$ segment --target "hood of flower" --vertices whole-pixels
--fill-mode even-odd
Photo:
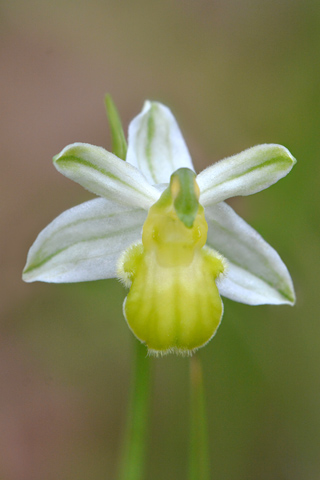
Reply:
[[[203,207],[198,203],[199,195],[199,189],[195,180],[195,175],[190,169],[180,169],[172,175],[169,187],[165,190],[158,201],[150,208],[147,219],[143,227],[142,242],[146,250],[154,253],[157,261],[162,267],[172,267],[180,265],[188,266],[193,260],[196,251],[200,250],[206,244],[208,227],[205,219]]]

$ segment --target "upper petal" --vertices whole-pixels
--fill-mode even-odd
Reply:
[[[129,128],[127,162],[136,167],[142,172],[151,184],[169,183],[171,174],[179,168],[184,167],[194,170],[191,158],[178,125],[170,109],[160,103],[147,101],[144,105],[142,112],[131,121]]]
[[[208,235],[207,244],[220,252],[228,260],[229,268],[226,275],[218,285],[221,294],[236,301],[252,305],[265,304],[288,304],[293,305],[295,301],[294,287],[288,270],[276,251],[250,226],[240,217],[235,213],[231,207],[224,203],[206,208],[205,213],[208,226]]]
[[[23,274],[23,280],[31,282],[36,280],[55,283],[88,281],[115,277],[117,259],[124,250],[132,243],[141,239],[141,230],[147,214],[144,210],[121,206],[100,198],[89,201],[65,211],[52,222],[40,233],[29,251],[25,268]]]
[[[75,143],[64,148],[61,153],[55,156],[53,160],[57,170],[69,178],[77,182],[87,189],[96,194],[120,204],[147,209],[159,198],[159,194],[157,190],[151,186],[139,170],[101,147],[80,143]]]
[[[197,182],[201,191],[200,202],[205,206],[215,204],[233,196],[253,194],[268,187],[289,173],[296,161],[287,148],[280,145],[272,144],[263,144],[248,149],[238,154],[222,160],[214,164],[203,171],[197,176]]]

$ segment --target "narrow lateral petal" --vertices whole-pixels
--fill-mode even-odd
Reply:
[[[294,287],[288,270],[276,251],[250,226],[225,203],[221,203],[205,209],[205,214],[208,225],[208,235],[207,244],[225,256],[229,264],[229,268],[226,275],[218,285],[221,294],[233,300],[251,305],[266,304],[288,304],[293,305],[295,301]]]
[[[212,205],[234,196],[254,194],[268,187],[289,173],[296,161],[289,151],[284,146],[273,144],[265,144],[253,147],[238,154],[220,161],[214,164],[203,171],[197,176],[197,182],[201,192],[200,201],[203,206]]]
[[[58,171],[67,177],[75,181],[90,191],[105,198],[123,205],[147,209],[159,198],[159,194],[155,188],[150,185],[140,171],[101,147],[80,143],[76,143],[66,147],[56,156],[53,159],[54,164]]]
[[[120,206],[104,199],[98,198],[81,204],[64,212],[45,228],[39,235],[29,251],[25,268],[23,274],[23,280],[28,282],[39,281],[58,283],[88,281],[115,277],[116,263],[119,256],[130,244],[141,239],[142,226],[147,214],[144,210]]]
[[[184,167],[194,170],[191,158],[184,140],[178,125],[171,111],[165,106],[160,103],[147,101],[141,113],[133,119],[129,126],[127,162],[139,169],[145,176],[150,184],[155,184],[168,183],[170,179],[171,174],[178,169]]]

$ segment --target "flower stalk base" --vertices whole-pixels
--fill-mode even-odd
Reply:
[[[147,439],[147,431],[149,407],[150,385],[151,372],[150,371],[150,359],[147,355],[146,347],[134,339],[134,368],[132,380],[132,387],[128,407],[127,422],[125,436],[120,464],[120,468],[118,480],[142,480],[144,476]]]

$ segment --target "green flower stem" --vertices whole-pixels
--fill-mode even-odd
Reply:
[[[134,338],[135,355],[132,388],[129,404],[126,431],[120,467],[120,471],[119,480],[142,480],[144,473],[146,450],[147,441],[146,443],[147,426],[149,414],[150,368],[150,358],[147,356],[146,347]]]
[[[190,412],[190,451],[189,474],[189,480],[210,480],[209,452],[208,445],[207,420],[206,417],[205,398],[202,367],[200,358],[198,354],[192,356],[190,360],[190,373],[191,389]]]

